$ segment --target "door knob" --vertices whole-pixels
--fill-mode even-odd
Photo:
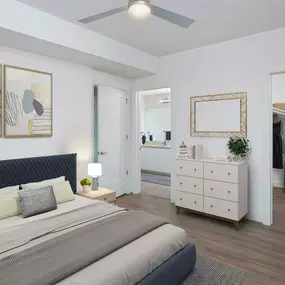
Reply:
[[[109,152],[100,151],[102,152],[98,152],[98,155],[107,155],[108,153]]]

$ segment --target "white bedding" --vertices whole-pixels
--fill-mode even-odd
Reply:
[[[146,276],[176,253],[187,245],[187,236],[183,229],[170,225],[164,225],[109,255],[99,261],[58,283],[58,285],[128,285],[135,284]],[[98,201],[84,198],[77,195],[74,201],[58,205],[58,209],[54,211],[25,219],[20,216],[8,218],[4,220],[0,220],[0,232],[9,231],[11,228],[20,227],[27,223],[60,214],[93,203],[103,203]],[[82,245],[83,246],[92,246],[92,244]],[[31,243],[28,247],[33,245]],[[46,236],[43,240],[47,238]]]

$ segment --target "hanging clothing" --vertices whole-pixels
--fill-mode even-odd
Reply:
[[[281,121],[277,123],[273,123],[273,168],[278,169],[283,169],[283,155],[282,138],[281,133],[282,125],[282,121]]]

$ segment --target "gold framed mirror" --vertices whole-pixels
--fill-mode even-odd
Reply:
[[[190,130],[190,135],[193,137],[236,137],[243,138],[247,137],[247,92],[240,92],[238,93],[232,93],[213,95],[191,97],[190,108],[190,115],[191,119]]]

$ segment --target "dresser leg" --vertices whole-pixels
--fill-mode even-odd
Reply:
[[[179,214],[180,212],[180,207],[176,206],[176,213]]]
[[[234,222],[234,227],[237,232],[239,229],[239,222]]]

